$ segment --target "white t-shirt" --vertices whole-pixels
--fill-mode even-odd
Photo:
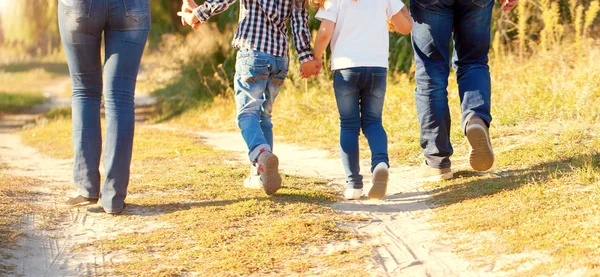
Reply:
[[[356,67],[383,67],[388,68],[389,46],[389,33],[386,19],[390,19],[396,14],[405,6],[401,0],[328,0],[324,3],[324,7],[320,8],[315,17],[320,20],[329,20],[336,23],[331,42],[332,57],[331,64],[332,70]]]

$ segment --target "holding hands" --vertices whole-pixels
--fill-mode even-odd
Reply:
[[[319,75],[322,68],[322,61],[320,60],[315,59],[304,63],[301,65],[300,72],[302,77],[305,78],[313,77],[314,76]]]
[[[201,24],[199,20],[195,15],[193,11],[195,9],[198,7],[194,0],[183,0],[181,11],[176,14],[181,17],[181,21],[183,26],[190,25],[193,29],[197,29]]]

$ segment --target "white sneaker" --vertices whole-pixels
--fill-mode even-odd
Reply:
[[[388,180],[389,176],[388,165],[385,163],[381,162],[374,168],[371,180],[372,186],[368,194],[369,198],[380,199],[384,197],[386,193]]]
[[[244,186],[245,188],[254,189],[263,189],[262,181],[259,173],[256,166],[254,165],[250,165],[250,173],[248,177],[244,180]]]
[[[363,189],[357,189],[347,188],[344,193],[344,198],[348,200],[356,200],[360,199],[363,191]]]

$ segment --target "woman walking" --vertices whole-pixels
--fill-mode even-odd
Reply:
[[[97,203],[99,199],[106,213],[119,214],[125,209],[125,201],[129,180],[135,120],[134,113],[134,94],[139,66],[150,28],[149,0],[59,0],[59,20],[60,34],[65,51],[72,81],[72,123],[74,154],[74,183],[78,190],[78,195],[68,200],[67,204],[71,206],[83,206]],[[102,189],[99,169],[102,146],[100,111],[103,94],[106,118],[106,138],[103,156],[105,175]],[[101,44],[104,35],[104,67],[101,60]]]

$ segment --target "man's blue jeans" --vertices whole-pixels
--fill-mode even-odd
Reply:
[[[360,189],[364,186],[360,173],[359,158],[360,160],[358,139],[361,128],[368,141],[371,152],[371,171],[381,162],[388,164],[387,135],[382,125],[382,116],[386,87],[387,68],[377,67],[357,67],[334,71],[334,88],[340,119],[340,144],[341,156],[346,175],[346,180],[348,188]]]
[[[447,168],[451,165],[449,157],[454,153],[450,140],[450,130],[451,122],[448,104],[447,89],[450,66],[450,43],[453,35],[455,48],[452,62],[457,71],[457,79],[462,112],[462,124],[463,132],[470,117],[477,116],[481,118],[489,125],[492,119],[490,112],[491,84],[488,63],[488,54],[490,46],[490,27],[494,0],[411,0],[410,7],[414,22],[412,33],[412,38],[416,64],[416,84],[415,97],[420,127],[420,141],[428,165],[435,168]]]
[[[134,114],[134,94],[138,70],[150,27],[149,0],[59,0],[59,24],[61,37],[66,54],[72,80],[72,123],[74,154],[74,182],[82,196],[90,198],[101,198],[101,203],[106,212],[120,212],[123,208],[129,182],[135,119]],[[99,168],[102,146],[100,111],[103,92],[106,118],[106,140],[103,157],[106,174],[101,193]],[[105,50],[104,69],[101,60],[101,44],[104,33]]]
[[[273,125],[271,120],[273,107],[274,102],[288,74],[289,58],[274,56],[263,52],[252,50],[243,49],[238,51],[236,63],[236,69],[234,85],[237,115],[236,121],[249,150],[249,160],[254,163],[257,159],[262,149],[273,152]]]

